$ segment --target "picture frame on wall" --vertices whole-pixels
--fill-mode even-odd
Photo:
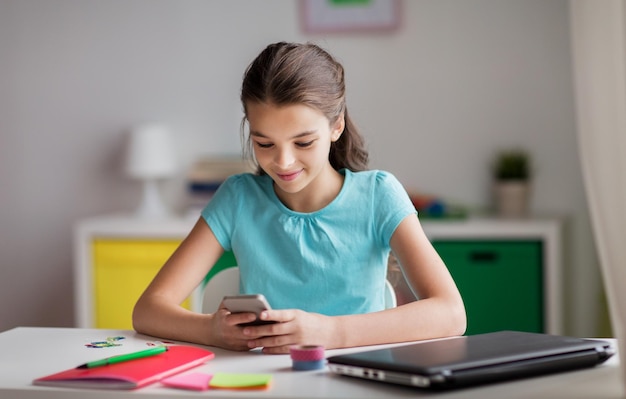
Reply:
[[[330,33],[353,32],[390,32],[398,28],[400,19],[400,0],[300,0],[300,12],[304,33]]]

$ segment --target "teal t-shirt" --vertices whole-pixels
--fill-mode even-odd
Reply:
[[[266,175],[241,174],[232,176],[224,182],[202,212],[203,217],[224,249],[233,251],[240,270],[240,293],[250,294],[263,293],[274,309],[295,308],[328,315],[337,315],[367,313],[384,309],[384,287],[391,236],[401,221],[416,211],[403,187],[392,174],[382,171],[352,172],[348,170],[340,170],[345,176],[343,187],[337,197],[323,209],[310,213],[295,212],[286,207],[275,194],[272,179]]]

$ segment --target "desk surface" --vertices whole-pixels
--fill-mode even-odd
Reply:
[[[391,398],[430,396],[438,399],[459,398],[569,398],[622,398],[619,377],[619,362],[616,355],[606,363],[593,369],[563,373],[547,376],[488,385],[443,393],[430,393],[410,388],[333,375],[326,370],[297,372],[291,370],[291,360],[289,355],[267,355],[257,352],[235,352],[209,347],[216,355],[215,359],[193,370],[209,373],[230,372],[272,373],[274,377],[272,385],[267,391],[240,391],[212,390],[201,392],[177,390],[165,387],[158,383],[136,391],[87,390],[39,387],[31,385],[32,379],[70,368],[88,361],[146,348],[159,339],[138,334],[132,331],[60,328],[34,328],[20,327],[0,333],[0,397],[4,399],[23,398],[79,398],[83,399],[100,398],[134,398],[138,397],[157,398],[184,398],[203,396],[218,398]],[[122,335],[121,346],[105,348],[87,348],[86,344]],[[327,355],[357,351],[361,349],[327,350]]]

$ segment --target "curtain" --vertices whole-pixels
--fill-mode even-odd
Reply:
[[[570,0],[571,37],[579,148],[586,194],[590,208],[592,227],[600,261],[603,281],[609,304],[609,310],[614,335],[620,344],[622,387],[626,393],[626,90],[626,0],[591,1],[587,0]]]

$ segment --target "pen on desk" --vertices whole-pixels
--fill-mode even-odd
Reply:
[[[160,354],[168,350],[166,346],[160,346],[136,352],[114,356],[90,362],[88,362],[77,367],[78,369],[93,368],[128,361]]]

